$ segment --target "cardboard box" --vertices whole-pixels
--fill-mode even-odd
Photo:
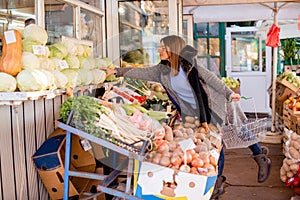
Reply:
[[[218,176],[207,176],[197,175],[176,170],[158,165],[148,162],[141,162],[135,161],[134,188],[134,192],[135,196],[139,197],[146,200],[161,199],[178,200],[182,199],[193,200],[209,200],[212,194],[217,177]],[[172,183],[176,182],[177,186],[175,188],[167,187],[165,183]]]
[[[64,194],[63,190],[64,182],[64,171],[65,149],[65,141],[66,139],[64,134],[60,134],[51,137],[42,144],[42,145],[33,156],[33,160],[39,174],[52,200],[53,199],[62,199]],[[80,141],[80,137],[72,134],[72,144],[71,155],[70,170],[75,171],[94,172],[96,164],[93,155],[88,151],[84,151],[81,145]],[[76,177],[70,177],[69,184],[69,197],[79,195],[85,188],[88,185],[89,179],[85,179]]]

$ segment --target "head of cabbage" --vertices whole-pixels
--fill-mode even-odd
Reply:
[[[3,72],[0,72],[0,92],[11,92],[15,91],[17,86],[17,82],[15,78],[11,75]]]

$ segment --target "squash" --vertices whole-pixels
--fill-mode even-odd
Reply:
[[[14,31],[9,33],[10,35],[14,34],[15,38],[15,42],[9,42],[7,45],[8,38],[5,37],[5,34],[3,34],[2,39],[3,48],[2,49],[2,56],[0,60],[0,72],[4,72],[9,74],[13,76],[16,76],[22,69],[21,61],[22,55],[22,37],[21,33],[17,30],[9,30]]]

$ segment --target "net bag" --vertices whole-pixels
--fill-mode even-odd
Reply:
[[[223,142],[225,146],[227,149],[240,148],[246,148],[249,146],[258,142],[258,138],[259,134],[266,132],[267,122],[267,118],[262,118],[258,119],[256,111],[255,112],[256,118],[254,119],[249,119],[245,122],[239,119],[239,118],[236,113],[236,110],[238,106],[240,106],[238,102],[232,102],[230,106],[232,106],[233,112],[233,118],[232,122],[230,122],[227,117],[226,123],[222,127],[222,136]]]

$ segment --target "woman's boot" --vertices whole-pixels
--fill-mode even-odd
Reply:
[[[223,184],[226,180],[226,177],[222,175],[219,175],[217,178],[213,192],[211,198],[210,198],[211,200],[216,199],[225,192],[223,185]]]
[[[258,182],[261,183],[267,180],[270,174],[271,168],[271,162],[270,158],[268,158],[266,154],[267,154],[268,151],[264,148],[263,149],[263,153],[255,156],[253,156],[253,158],[256,162],[258,166]]]

